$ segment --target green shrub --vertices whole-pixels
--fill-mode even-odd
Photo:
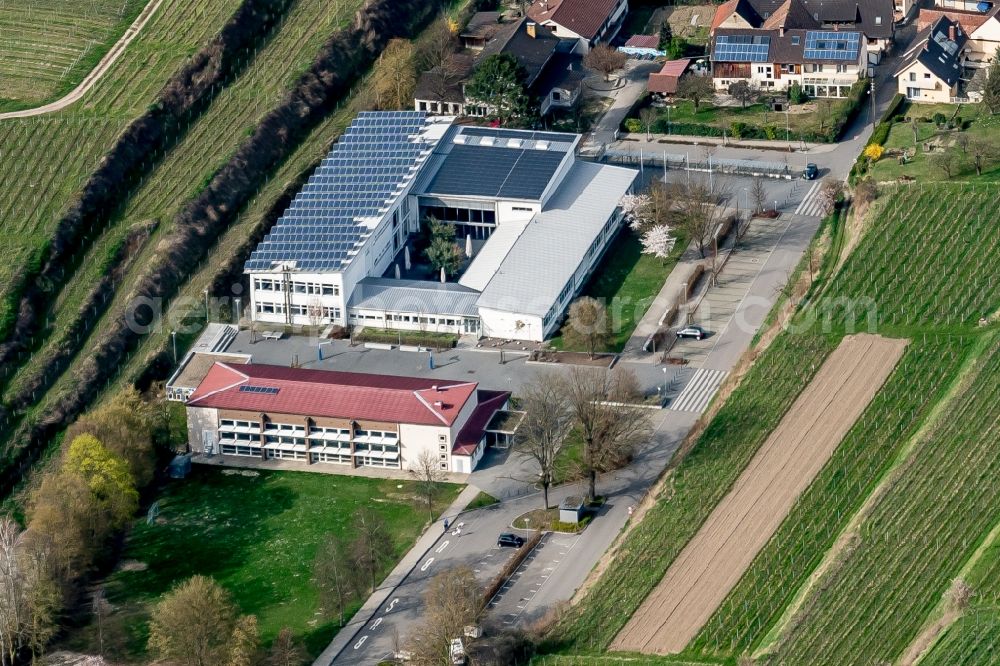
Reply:
[[[932,119],[935,124],[940,126],[946,124],[947,120],[946,116],[940,112],[934,114]]]
[[[773,125],[768,125],[764,127],[764,131],[765,135],[768,140],[775,140],[777,137],[777,128]]]
[[[640,133],[644,131],[644,128],[641,120],[637,118],[626,118],[624,122],[624,128],[626,132],[633,133]]]
[[[740,121],[733,121],[730,126],[730,135],[735,139],[745,138],[748,126],[747,123]]]
[[[807,96],[798,82],[793,82],[789,88],[788,93],[789,101],[793,104],[803,104],[808,100],[808,96]]]

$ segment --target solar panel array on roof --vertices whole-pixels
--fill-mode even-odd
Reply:
[[[860,33],[856,32],[822,31],[808,31],[806,37],[806,41],[803,54],[806,59],[828,60],[857,60],[860,48]]]
[[[362,220],[382,215],[406,181],[417,174],[417,164],[434,146],[418,137],[426,122],[426,113],[414,111],[365,112],[358,115],[294,199],[270,232],[254,251],[244,267],[248,271],[272,270],[279,263],[294,262],[297,270],[314,272],[333,271],[341,269],[370,231]]]
[[[713,59],[717,61],[742,62],[767,62],[770,45],[770,37],[765,35],[721,35],[716,38],[713,54]]]
[[[535,200],[539,199],[567,153],[560,151],[550,151],[531,148],[523,149],[513,148],[454,144],[433,178],[424,189],[425,193],[440,195],[475,196]]]
[[[506,139],[520,139],[534,141],[549,141],[555,143],[571,143],[575,140],[575,135],[567,133],[562,133],[516,130],[499,129],[480,127],[464,127],[461,133],[471,136],[489,136]]]

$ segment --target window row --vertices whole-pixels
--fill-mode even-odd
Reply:
[[[293,281],[291,284],[291,292],[299,294],[322,295],[331,295],[336,296],[340,294],[340,290],[338,285],[333,285],[309,282]],[[255,278],[254,283],[255,289],[261,291],[283,291],[283,281],[279,279]]]
[[[341,319],[341,310],[339,307],[312,305],[291,304],[288,309],[291,314],[295,316],[304,316],[315,317],[325,319]],[[285,305],[281,303],[258,302],[255,309],[258,314],[285,314],[286,310]]]
[[[496,225],[495,211],[491,209],[485,210],[439,206],[428,206],[423,209],[423,215],[441,221]]]

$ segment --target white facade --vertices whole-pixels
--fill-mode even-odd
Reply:
[[[898,91],[911,101],[926,103],[949,103],[953,97],[958,96],[958,85],[948,86],[947,82],[941,80],[919,61],[915,61],[900,71],[897,77]]]

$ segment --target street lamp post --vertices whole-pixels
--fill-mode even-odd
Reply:
[[[173,358],[175,365],[178,360],[177,354],[176,335],[177,331],[173,330],[172,329],[171,333],[173,352]]]
[[[663,377],[663,388],[662,395],[664,400],[666,399],[667,389],[667,377],[666,379],[667,371],[667,366],[662,367]]]

